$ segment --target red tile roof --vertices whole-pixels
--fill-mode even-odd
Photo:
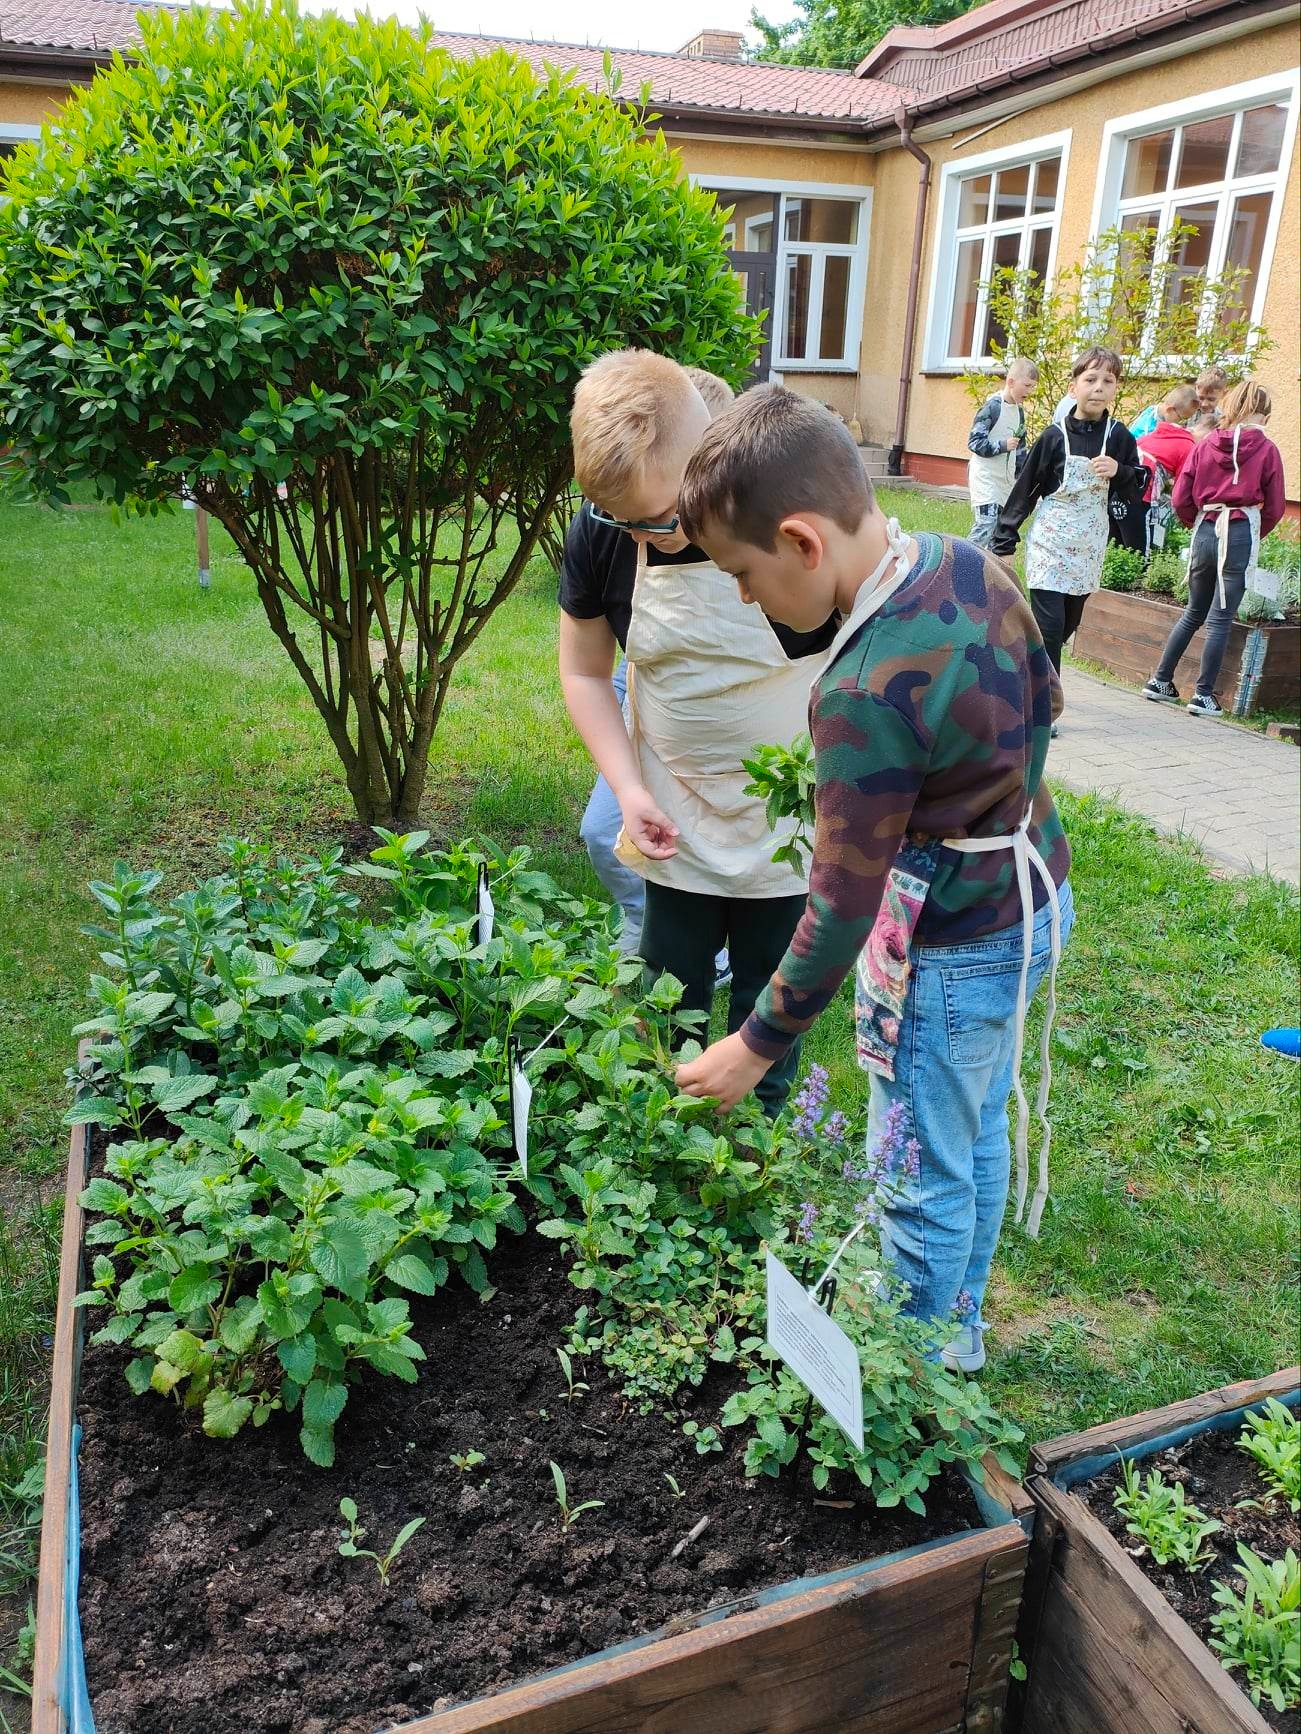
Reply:
[[[705,59],[661,52],[610,49],[612,66],[622,73],[622,91],[633,97],[644,83],[650,84],[652,105],[661,110],[743,114],[808,120],[859,122],[891,114],[904,97],[894,79],[889,84],[843,71]],[[440,32],[434,40],[454,56],[467,58],[502,49],[529,60],[535,67],[552,66],[573,71],[581,82],[598,91],[605,89],[604,48],[562,43]]]
[[[41,49],[108,56],[114,49],[129,50],[138,45],[140,39],[136,11],[146,9],[139,0],[0,0],[0,48]]]
[[[938,27],[896,27],[857,66],[859,76],[896,85],[906,94],[909,108],[938,107],[1038,72],[1117,49],[1130,40],[1187,22],[1191,27],[1216,15],[1242,10],[1237,0],[991,0]]]

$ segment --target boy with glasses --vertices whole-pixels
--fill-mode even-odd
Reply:
[[[575,393],[572,424],[576,475],[586,499],[567,536],[560,589],[560,675],[568,712],[598,766],[621,819],[621,835],[603,842],[603,852],[646,883],[640,953],[653,975],[666,969],[684,983],[683,1009],[708,1012],[714,994],[716,953],[727,946],[733,975],[729,1028],[740,1027],[782,953],[804,906],[805,885],[788,865],[774,864],[763,802],[743,795],[742,758],[761,742],[788,742],[803,730],[815,655],[831,643],[832,622],[805,634],[774,630],[758,611],[742,607],[734,586],[680,530],[676,495],[688,457],[710,420],[710,411],[688,372],[667,358],[640,350],[603,356],[586,371]],[[760,1100],[774,1113],[787,1097],[797,1055],[767,1078]],[[618,648],[626,649],[629,685],[625,716],[610,677]],[[583,836],[593,854],[592,803]]]

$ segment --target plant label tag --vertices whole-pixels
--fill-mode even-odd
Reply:
[[[1248,588],[1268,600],[1277,601],[1280,591],[1279,575],[1274,571],[1262,568],[1257,568],[1249,574]]]
[[[863,1447],[862,1377],[857,1349],[848,1336],[811,1297],[780,1261],[769,1252],[766,1259],[767,1289],[767,1341],[860,1451]]]
[[[487,866],[482,864],[479,868],[478,887],[478,912],[477,941],[480,946],[487,944],[493,936],[495,911],[495,906],[488,884]]]
[[[528,1122],[533,1090],[532,1085],[518,1057],[518,1050],[512,1046],[509,1072],[512,1137],[514,1150],[524,1178],[528,1179]]]

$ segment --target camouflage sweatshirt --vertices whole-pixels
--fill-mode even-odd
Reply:
[[[1052,719],[1060,707],[1060,690],[1023,592],[999,562],[965,541],[921,533],[918,560],[899,589],[835,656],[813,688],[809,721],[816,754],[816,823],[808,903],[788,950],[741,1032],[748,1048],[776,1060],[825,1008],[854,964],[872,929],[901,841],[1012,833],[1034,798],[1030,835],[1060,886],[1069,869],[1069,847],[1043,775]],[[914,943],[929,946],[957,945],[1017,925],[1021,912],[1011,849],[971,855],[940,847]],[[1047,895],[1034,874],[1036,907]]]

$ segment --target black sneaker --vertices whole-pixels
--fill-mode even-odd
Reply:
[[[1220,717],[1224,714],[1214,695],[1205,695],[1198,693],[1187,705],[1188,713],[1193,716]]]
[[[1152,676],[1147,682],[1141,691],[1145,698],[1153,702],[1178,703],[1180,695],[1172,682],[1161,681]]]

